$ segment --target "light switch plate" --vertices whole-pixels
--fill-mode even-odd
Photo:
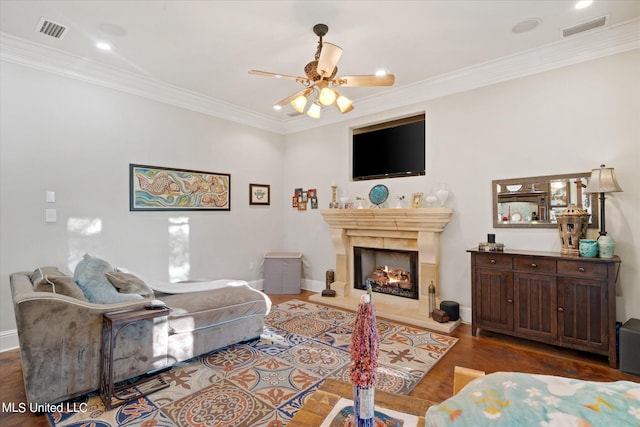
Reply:
[[[55,191],[47,191],[46,194],[46,202],[51,203],[55,203]]]
[[[52,223],[58,222],[57,221],[57,210],[55,209],[45,209],[45,222]]]

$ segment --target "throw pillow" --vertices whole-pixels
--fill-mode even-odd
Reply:
[[[44,266],[35,269],[30,275],[30,279],[34,287],[38,285],[40,281],[44,279],[45,276],[63,276],[66,274],[59,270],[57,266]]]
[[[79,287],[70,276],[50,276],[46,275],[43,280],[40,280],[38,284],[34,286],[34,290],[38,292],[50,292],[71,297],[84,301],[88,301]]]
[[[110,283],[105,274],[114,270],[109,263],[101,259],[85,254],[83,258],[75,268],[74,279],[82,290],[89,302],[101,304],[122,302],[143,299],[141,295],[119,293],[115,287]]]
[[[115,286],[121,293],[136,294],[142,295],[143,297],[150,298],[154,298],[153,290],[142,280],[133,274],[116,271],[111,272],[107,272],[106,276],[113,286]]]

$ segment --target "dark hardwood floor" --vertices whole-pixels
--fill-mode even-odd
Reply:
[[[484,371],[488,373],[499,371],[516,371],[569,377],[597,381],[606,381],[627,380],[640,383],[640,376],[625,374],[616,369],[609,368],[606,358],[589,354],[555,347],[492,333],[481,333],[480,337],[472,337],[470,325],[463,324],[450,335],[459,338],[458,343],[439,361],[409,395],[436,402],[444,400],[452,395],[454,366],[462,366]],[[0,370],[3,376],[0,386],[0,403],[14,402],[17,406],[20,402],[26,402],[23,384],[20,359],[18,349],[0,353]],[[47,418],[29,413],[11,413],[3,410],[0,414],[0,425],[4,427],[23,426],[44,427],[48,426]],[[307,300],[314,293],[304,290],[300,295],[269,295],[275,305],[293,299]]]

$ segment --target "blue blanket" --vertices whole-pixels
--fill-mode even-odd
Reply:
[[[626,381],[608,382],[593,382],[554,376],[509,372],[500,372],[477,378],[469,383],[456,395],[435,406],[430,407],[426,415],[426,427],[456,426],[488,426],[495,427],[506,426],[510,427],[525,426],[558,427],[640,426],[640,383]]]

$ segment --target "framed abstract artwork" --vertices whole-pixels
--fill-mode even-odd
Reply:
[[[171,211],[188,210],[207,210],[230,211],[230,192],[231,178],[230,174],[209,172],[185,169],[178,169],[163,167],[134,164],[130,164],[130,211],[152,211],[167,210]]]
[[[249,184],[249,205],[270,205],[270,185],[262,184]]]

